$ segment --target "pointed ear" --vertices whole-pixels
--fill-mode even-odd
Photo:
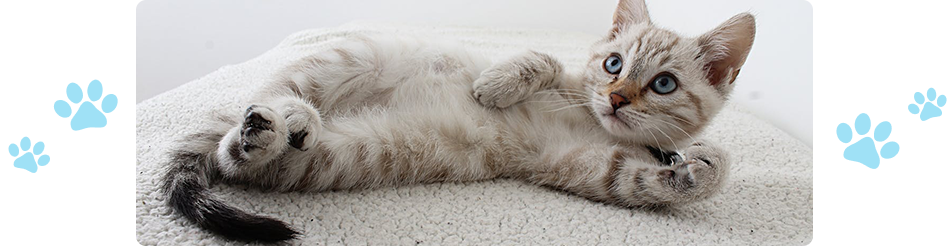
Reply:
[[[611,36],[615,36],[628,25],[643,23],[647,24],[651,23],[647,8],[644,0],[620,0],[614,14],[613,21],[613,26]]]
[[[700,55],[706,63],[704,67],[709,83],[719,89],[726,94],[730,90],[724,90],[730,87],[739,72],[747,57],[754,41],[756,29],[754,16],[748,13],[743,13],[735,16],[726,21],[713,30],[701,36],[697,39],[701,51]]]

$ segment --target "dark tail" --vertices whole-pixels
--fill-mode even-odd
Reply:
[[[214,198],[209,191],[208,159],[206,155],[185,151],[178,151],[173,154],[171,165],[164,177],[162,187],[168,198],[168,204],[176,212],[205,229],[230,239],[246,242],[262,242],[271,243],[295,238],[298,233],[279,220],[247,213]]]

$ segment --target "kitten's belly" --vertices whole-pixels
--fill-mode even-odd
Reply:
[[[335,148],[334,153],[346,153],[354,150],[374,152],[374,156],[361,158],[358,153],[348,155],[357,157],[345,159],[345,155],[338,155],[332,162],[338,163],[343,162],[366,171],[368,176],[380,177],[372,183],[394,185],[441,181],[466,181],[493,178],[499,174],[498,165],[505,148],[498,143],[500,124],[489,110],[475,101],[473,97],[472,83],[489,64],[486,60],[479,61],[467,60],[457,57],[440,57],[436,54],[429,65],[418,65],[418,61],[394,61],[384,70],[401,71],[391,76],[382,75],[373,88],[363,88],[364,91],[383,91],[387,92],[368,96],[364,101],[347,103],[346,108],[324,116],[324,125],[328,131],[321,138]],[[342,186],[358,187],[365,182],[354,178],[349,182],[341,182]],[[413,63],[414,67],[404,67]],[[405,77],[406,73],[414,76]]]
[[[554,114],[548,113],[548,108],[531,103],[518,104],[505,109],[486,108],[475,101],[468,81],[444,81],[440,84],[406,86],[406,92],[418,92],[412,96],[394,97],[387,105],[367,108],[355,115],[335,118],[327,122],[327,127],[333,134],[331,146],[352,149],[371,149],[383,152],[377,162],[353,163],[368,170],[389,170],[385,171],[372,171],[380,174],[380,184],[393,185],[441,181],[467,181],[494,178],[509,173],[512,164],[536,161],[539,152],[557,145],[552,142],[566,141],[579,143],[595,141],[597,135],[580,120],[573,122],[556,117],[572,118],[569,110],[558,111]],[[359,181],[353,180],[352,185],[358,185]]]
[[[367,177],[378,177],[377,185],[398,185],[442,181],[467,181],[493,178],[500,174],[496,157],[502,154],[502,149],[497,140],[498,134],[496,124],[488,118],[483,109],[475,110],[467,103],[421,100],[416,100],[411,103],[404,103],[363,111],[359,114],[347,117],[338,117],[327,122],[326,126],[329,134],[324,134],[323,140],[335,149],[330,151],[337,154],[332,163],[344,163],[355,170],[365,170]],[[358,187],[367,182],[354,177],[350,182],[343,182],[342,188]],[[366,156],[360,157],[364,153],[372,153]],[[345,159],[347,155],[355,158]]]
[[[542,109],[551,110],[534,104],[516,105],[506,109],[485,108],[473,98],[472,82],[490,65],[488,60],[459,49],[432,46],[407,49],[415,52],[396,56],[382,56],[392,59],[383,61],[376,70],[378,74],[374,82],[364,84],[358,90],[360,94],[346,98],[332,108],[322,108],[327,132],[320,137],[335,149],[331,152],[337,153],[335,163],[344,162],[380,178],[377,183],[393,185],[423,182],[476,180],[496,177],[502,174],[508,164],[530,158],[542,147],[543,135],[557,134],[568,137],[569,123],[559,122],[552,117],[563,116],[544,113]],[[361,182],[354,175],[348,183],[344,181],[342,186],[358,186]],[[363,157],[361,152],[374,151],[374,156]],[[557,111],[561,115],[571,110]],[[416,47],[393,45],[397,47]]]

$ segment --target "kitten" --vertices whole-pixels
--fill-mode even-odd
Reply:
[[[731,165],[727,154],[710,141],[694,138],[721,109],[750,50],[755,34],[755,18],[747,13],[736,15],[711,31],[694,39],[652,26],[644,0],[620,0],[610,34],[592,46],[589,63],[568,72],[554,57],[531,50],[495,65],[458,47],[436,45],[405,37],[365,34],[329,42],[322,52],[297,62],[271,83],[245,111],[225,117],[205,131],[187,138],[175,152],[161,186],[172,209],[203,228],[229,238],[242,241],[276,242],[293,238],[298,233],[282,222],[242,211],[213,197],[208,188],[212,182],[240,183],[276,191],[318,191],[360,189],[446,181],[472,181],[499,178],[511,178],[563,190],[592,200],[629,207],[667,206],[702,200],[720,191]]]

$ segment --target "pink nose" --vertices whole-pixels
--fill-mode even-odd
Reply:
[[[625,97],[621,95],[616,92],[612,92],[610,95],[610,102],[612,106],[614,111],[616,111],[621,107],[625,105],[630,104],[629,100]]]

